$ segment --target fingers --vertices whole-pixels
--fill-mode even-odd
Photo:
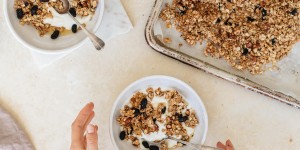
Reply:
[[[94,105],[93,103],[88,103],[79,113],[75,120],[72,124],[72,141],[79,141],[83,138],[83,134],[85,130],[84,129],[85,124],[88,120],[90,116],[93,111]]]
[[[86,135],[84,135],[84,147],[87,147],[87,144]],[[99,126],[95,125],[96,131],[98,131],[98,127]]]
[[[87,145],[86,142],[87,144],[86,136],[85,134],[84,137],[84,143],[86,148],[87,146]],[[98,126],[96,124],[95,127],[96,131],[98,131]]]
[[[73,143],[72,141],[71,145],[70,150],[85,150],[86,149],[82,144],[78,143]]]
[[[229,140],[226,141],[226,146],[229,147],[230,150],[234,150],[234,147],[231,141]]]
[[[84,135],[84,141],[83,141],[85,149],[87,146],[86,135]]]
[[[98,150],[98,135],[97,133],[98,127],[90,124],[87,127],[86,139],[87,145],[87,150]]]
[[[227,140],[226,143],[226,145],[222,144],[224,143],[219,142],[217,143],[217,147],[222,149],[225,150],[234,150],[234,147],[231,141],[229,140]]]
[[[92,111],[89,116],[84,125],[83,131],[86,131],[87,127],[90,123],[93,118],[94,118],[95,114],[95,113],[96,112]]]
[[[220,148],[224,150],[226,150],[226,145],[225,145],[219,141],[216,146],[219,148]]]

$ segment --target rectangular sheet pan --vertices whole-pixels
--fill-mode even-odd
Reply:
[[[229,81],[253,91],[270,97],[281,102],[300,109],[300,43],[298,42],[293,48],[293,49],[289,55],[278,63],[279,70],[275,71],[268,71],[261,75],[253,75],[247,72],[238,71],[229,66],[228,63],[223,60],[204,56],[203,51],[205,47],[205,43],[202,45],[198,45],[194,47],[188,46],[183,39],[180,38],[180,33],[173,28],[171,29],[167,29],[164,23],[159,17],[160,12],[165,5],[165,3],[171,3],[172,0],[156,0],[152,11],[147,23],[145,33],[147,43],[155,50],[163,54],[204,71],[215,76]],[[164,37],[168,37],[172,39],[172,44],[166,44],[161,41]],[[179,43],[183,44],[183,46],[179,47]]]

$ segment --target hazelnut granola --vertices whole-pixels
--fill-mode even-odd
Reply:
[[[144,134],[149,134],[161,131],[163,132],[165,136],[172,136],[180,139],[186,141],[190,141],[193,135],[189,135],[185,127],[188,127],[194,129],[199,123],[194,111],[189,107],[187,103],[181,95],[175,90],[161,90],[161,88],[154,89],[151,87],[147,88],[145,93],[141,92],[135,93],[131,98],[129,104],[125,105],[120,111],[120,115],[117,119],[117,122],[120,124],[122,131],[120,134],[120,139],[130,141],[133,145],[140,148],[142,144],[144,148],[154,147],[159,148],[154,145],[149,145],[149,143],[154,141],[145,141],[147,140],[142,138]],[[169,146],[167,141],[159,139],[153,142],[160,142],[160,150],[168,150]],[[152,101],[157,97],[165,99],[167,103],[161,102],[157,103]],[[176,143],[175,147],[184,146],[180,143]],[[163,128],[160,126],[163,125]]]
[[[21,25],[32,25],[37,30],[38,30],[40,36],[44,36],[46,34],[50,32],[53,32],[51,36],[52,39],[56,39],[60,33],[67,30],[65,27],[60,27],[52,26],[52,25],[48,23],[44,23],[44,19],[49,18],[53,18],[53,14],[47,9],[50,7],[57,8],[61,10],[62,9],[64,8],[63,4],[61,0],[15,0],[14,7],[16,11],[17,18],[18,18]],[[90,15],[93,15],[98,4],[98,0],[70,0],[70,8],[69,12],[75,17],[76,17],[76,15],[83,17]],[[75,24],[71,27],[72,33],[76,33],[78,29],[76,24]]]
[[[198,42],[202,43],[203,39],[207,41],[207,46],[204,52],[205,56],[211,56],[217,58],[224,58],[230,65],[239,70],[246,70],[253,74],[261,74],[268,69],[265,65],[270,63],[276,69],[276,62],[286,56],[292,48],[295,43],[300,40],[300,0],[263,0],[259,1],[253,0],[173,0],[173,4],[166,4],[159,17],[166,23],[167,28],[174,26],[189,45],[194,46]]]

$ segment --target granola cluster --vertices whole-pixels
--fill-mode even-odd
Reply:
[[[52,13],[47,9],[50,7],[57,8],[61,10],[64,8],[63,3],[61,0],[15,0],[14,7],[16,11],[17,18],[18,18],[21,25],[31,25],[35,27],[38,31],[41,37],[42,36],[43,36],[49,32],[58,33],[58,34],[66,30],[68,30],[64,27],[57,27],[47,23],[44,23],[43,20],[47,18],[53,18],[53,17]],[[98,0],[69,0],[70,2],[70,8],[69,12],[75,17],[78,16],[85,17],[83,16],[93,15],[98,4]],[[76,33],[78,28],[76,24],[75,23],[72,27],[72,33]]]
[[[203,39],[207,41],[207,46],[204,52],[206,56],[211,56],[217,58],[224,58],[230,65],[239,70],[246,70],[253,74],[261,74],[268,69],[272,69],[276,68],[276,62],[286,56],[292,48],[295,43],[300,40],[300,0],[263,0],[259,1],[255,0],[173,0],[173,4],[167,4],[159,16],[165,21],[167,29],[174,26],[189,45],[194,46],[198,42],[202,43]],[[265,67],[270,63],[272,64],[272,68]]]
[[[120,116],[116,119],[122,128],[122,132],[120,134],[120,139],[123,140],[125,139],[131,142],[134,146],[138,147],[142,144],[146,148],[157,147],[150,144],[148,142],[142,139],[141,140],[142,134],[149,134],[160,130],[168,136],[173,136],[185,141],[190,141],[193,135],[188,135],[187,131],[183,126],[189,127],[194,129],[199,123],[194,111],[190,108],[189,108],[187,103],[181,95],[175,90],[166,90],[164,91],[160,88],[154,89],[150,87],[146,89],[146,93],[140,92],[135,93],[131,98],[129,104],[125,105],[120,111]],[[159,142],[161,150],[168,150],[168,145],[167,141],[154,141]],[[167,103],[162,102],[153,104],[152,102],[155,97],[164,98]],[[159,130],[159,124],[163,124],[164,128]],[[183,146],[180,142],[175,146]]]

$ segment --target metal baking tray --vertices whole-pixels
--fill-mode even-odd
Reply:
[[[278,70],[274,71],[268,71],[261,75],[253,75],[248,72],[244,72],[236,70],[229,65],[224,59],[217,59],[210,57],[206,57],[203,52],[206,45],[205,42],[201,45],[197,45],[193,47],[189,46],[180,36],[180,33],[173,28],[169,29],[165,27],[165,23],[158,17],[163,7],[165,7],[165,3],[171,3],[173,0],[156,0],[152,11],[147,23],[145,31],[146,40],[149,46],[155,50],[163,54],[204,71],[215,76],[229,81],[253,91],[270,97],[281,102],[300,109],[300,42],[297,43],[287,57],[278,62]],[[172,40],[171,44],[167,44],[163,42],[163,38],[170,37]],[[184,45],[180,46],[179,47],[179,43]]]

